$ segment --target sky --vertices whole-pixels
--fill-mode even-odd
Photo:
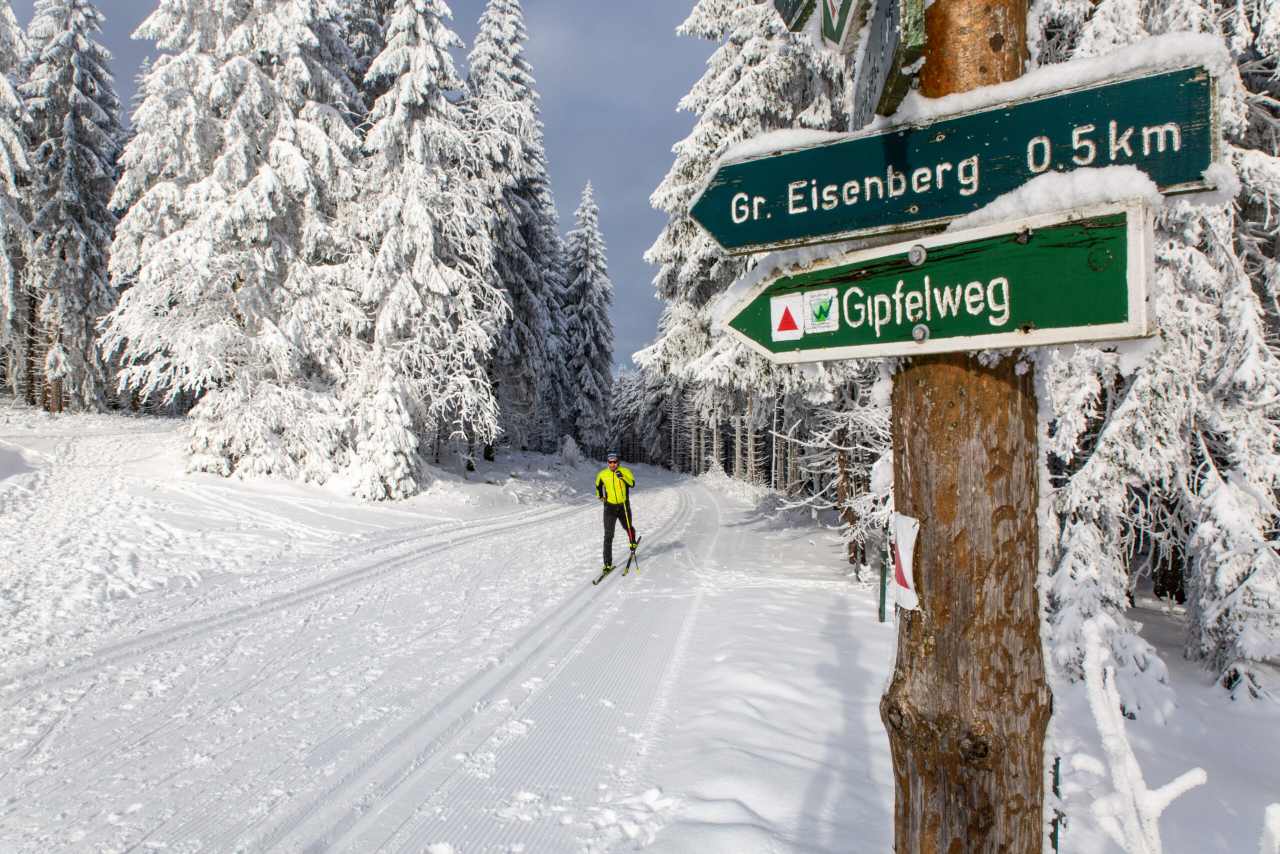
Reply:
[[[649,207],[649,197],[672,164],[671,147],[692,129],[693,116],[676,112],[676,105],[700,76],[714,45],[673,32],[691,10],[694,0],[652,0],[642,3],[602,2],[598,0],[522,0],[530,36],[527,51],[539,88],[551,175],[563,233],[570,230],[584,185],[590,180],[595,190],[614,288],[615,364],[627,368],[632,353],[653,341],[661,306],[652,289],[653,270],[641,257],[665,225],[665,217]],[[135,87],[134,77],[143,58],[155,54],[153,44],[129,38],[136,27],[158,4],[152,0],[99,0],[96,5],[107,19],[101,41],[112,52],[118,91],[123,103],[129,106]],[[483,0],[453,0],[454,27],[469,49],[484,5]],[[30,21],[34,0],[13,0],[13,9],[22,25]]]

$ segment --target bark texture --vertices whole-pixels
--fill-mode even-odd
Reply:
[[[1013,357],[987,369],[967,353],[919,358],[896,375],[892,402],[896,509],[921,521],[914,568],[921,610],[901,614],[896,670],[880,706],[894,761],[896,851],[900,854],[977,854],[982,851],[1039,854],[1043,848],[1044,740],[1052,704],[1045,676],[1036,585],[1038,553],[1037,413],[1033,370],[1018,373]],[[1019,77],[1025,62],[1027,0],[935,0],[926,17],[928,42],[921,83],[926,96],[937,97]]]

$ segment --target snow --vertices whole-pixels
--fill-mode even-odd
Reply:
[[[1236,74],[1232,60],[1221,40],[1209,35],[1187,32],[1150,37],[1103,56],[1044,66],[1031,71],[1013,81],[934,99],[927,98],[913,90],[891,119],[879,118],[872,128],[881,131],[890,125],[923,124],[943,118],[981,110],[1004,103],[1033,99],[1089,86],[1116,78],[1138,76],[1200,65],[1207,67],[1215,76],[1226,77]]]
[[[956,231],[1007,222],[1040,214],[1095,206],[1100,204],[1140,199],[1158,207],[1163,200],[1156,185],[1146,173],[1133,166],[1111,166],[1102,168],[1082,168],[1068,173],[1050,172],[1037,176],[1013,191],[1000,196],[981,208],[950,223],[947,230]]]
[[[0,849],[9,852],[295,850],[441,852],[793,852],[887,851],[892,847],[892,762],[877,706],[894,658],[895,626],[876,622],[877,589],[848,579],[839,538],[803,513],[779,513],[773,493],[715,474],[693,479],[637,464],[634,503],[644,540],[638,572],[589,585],[598,557],[599,511],[591,492],[595,465],[566,466],[555,455],[503,454],[467,476],[455,465],[422,494],[394,505],[359,503],[342,488],[183,473],[183,421],[115,416],[46,416],[0,399],[0,771]],[[1274,705],[1230,702],[1195,666],[1166,651],[1181,702],[1164,728],[1145,719],[1124,724],[1146,778],[1168,780],[1190,767],[1205,767],[1209,782],[1171,803],[1160,820],[1167,853],[1254,850],[1280,782]],[[1064,850],[1114,852],[1088,805],[1108,791],[1103,749],[1083,694],[1056,696],[1069,819]],[[1160,612],[1142,616],[1163,651],[1180,644],[1179,614]]]

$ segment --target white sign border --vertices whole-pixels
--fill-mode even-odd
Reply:
[[[1151,301],[1154,266],[1154,216],[1151,206],[1139,198],[1127,201],[1059,211],[955,232],[948,232],[899,243],[840,254],[811,265],[780,270],[758,283],[734,306],[723,326],[725,332],[774,364],[800,364],[842,360],[922,355],[1144,338],[1155,334]],[[923,246],[926,250],[1028,230],[1033,232],[1050,226],[1119,213],[1127,213],[1127,246],[1128,322],[945,338],[799,350],[776,353],[731,326],[731,321],[780,279],[909,252],[912,247]]]

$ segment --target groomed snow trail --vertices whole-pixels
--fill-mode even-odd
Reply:
[[[191,601],[190,613],[169,613],[161,625],[85,652],[55,668],[42,663],[0,674],[0,718],[9,734],[0,775],[0,838],[19,851],[153,850],[184,851],[420,850],[446,839],[460,851],[584,851],[658,829],[655,816],[670,804],[652,792],[614,805],[616,787],[634,780],[646,750],[654,742],[697,608],[697,595],[648,608],[637,593],[680,571],[672,557],[707,531],[690,531],[709,510],[705,490],[669,483],[644,492],[642,525],[649,542],[638,573],[589,584],[598,559],[599,507],[593,500],[547,505],[481,520],[389,531],[315,567],[275,573],[271,581]]]

